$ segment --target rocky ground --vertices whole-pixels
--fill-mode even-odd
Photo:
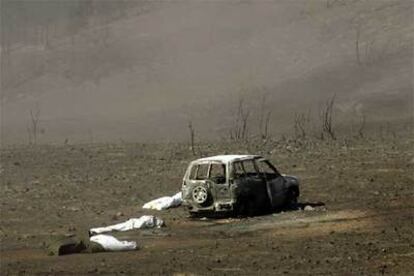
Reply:
[[[204,144],[197,147],[197,154],[206,155],[233,153],[260,153],[271,159],[281,172],[299,176],[302,184],[300,202],[303,206],[321,203],[309,210],[293,210],[252,218],[190,219],[183,207],[164,211],[145,211],[140,207],[147,201],[165,195],[172,195],[180,189],[181,179],[188,164],[194,157],[186,144],[137,144],[34,146],[4,147],[1,151],[1,230],[1,275],[29,275],[142,274],[209,275],[214,274],[237,275],[326,274],[343,275],[414,274],[414,174],[413,139],[391,138],[384,140],[360,140],[327,142],[315,141],[269,141],[265,143],[234,143]],[[44,248],[47,241],[55,235],[71,233],[85,233],[89,228],[117,223],[144,214],[155,214],[166,221],[166,228],[121,233],[118,237],[137,241],[140,247],[138,251],[117,253],[79,254],[63,256],[48,256]]]

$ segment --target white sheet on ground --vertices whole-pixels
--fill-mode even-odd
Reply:
[[[90,241],[100,244],[106,251],[122,251],[135,250],[137,249],[137,245],[135,241],[121,241],[112,236],[108,235],[100,234],[101,235],[97,235],[90,237]]]
[[[132,218],[126,221],[127,222],[120,223],[113,225],[104,227],[92,228],[90,229],[90,233],[93,234],[97,234],[114,231],[127,231],[135,229],[144,229],[158,227],[158,228],[164,225],[164,221],[161,219],[157,217],[149,215],[145,215],[138,218]]]
[[[182,193],[180,192],[172,196],[167,196],[156,199],[144,204],[142,208],[147,209],[162,210],[166,209],[180,206],[182,203]]]

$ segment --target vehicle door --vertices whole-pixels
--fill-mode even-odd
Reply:
[[[229,184],[227,178],[227,169],[225,164],[221,162],[216,162],[214,161],[210,163],[209,176],[208,180],[209,179],[211,183],[212,186],[213,196],[216,200],[229,200],[231,197],[230,189]]]
[[[243,159],[242,164],[246,177],[245,182],[246,180],[246,187],[248,187],[249,192],[248,197],[254,200],[258,204],[264,207],[268,204],[268,197],[266,184],[267,184],[263,176],[258,169],[254,159],[249,159],[244,161]]]
[[[205,162],[201,163],[194,163],[187,171],[183,181],[183,185],[182,189],[183,195],[182,195],[184,200],[192,200],[192,192],[195,187],[200,186],[207,186],[206,180],[208,179],[209,164],[208,162]]]
[[[275,208],[283,205],[285,200],[285,189],[286,187],[285,180],[283,177],[269,161],[265,159],[259,159],[256,163],[262,175],[266,182],[267,191],[272,207]]]
[[[231,170],[229,173],[230,174],[229,181],[230,185],[230,189],[232,190],[234,195],[237,197],[243,197],[247,192],[248,194],[248,187],[245,185],[247,181],[246,177],[241,161],[233,161],[229,166]]]

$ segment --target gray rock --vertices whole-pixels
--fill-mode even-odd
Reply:
[[[307,205],[304,207],[304,211],[313,211],[316,209],[312,207],[313,206]]]

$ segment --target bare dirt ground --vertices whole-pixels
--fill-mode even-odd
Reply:
[[[195,158],[186,144],[153,144],[80,145],[9,147],[1,149],[1,275],[83,275],[90,274],[113,275],[119,274],[136,275],[193,275],[278,275],[283,274],[304,275],[376,275],[381,274],[414,275],[414,174],[413,140],[404,139],[362,140],[348,142],[312,142],[300,143],[271,141],[259,147],[245,144],[234,145],[223,143],[219,145],[203,144],[198,150],[205,155],[244,152],[261,153],[270,158],[282,172],[297,175],[302,180],[300,203],[325,203],[311,211],[293,210],[252,218],[190,219],[183,208],[149,212],[141,209],[143,203],[158,196],[170,195],[179,190],[182,176],[189,161]],[[165,220],[167,227],[161,229],[118,233],[118,237],[137,241],[140,247],[138,251],[117,253],[79,254],[63,256],[47,256],[44,245],[52,235],[71,233],[85,234],[88,228],[116,223],[144,214],[155,214]]]

